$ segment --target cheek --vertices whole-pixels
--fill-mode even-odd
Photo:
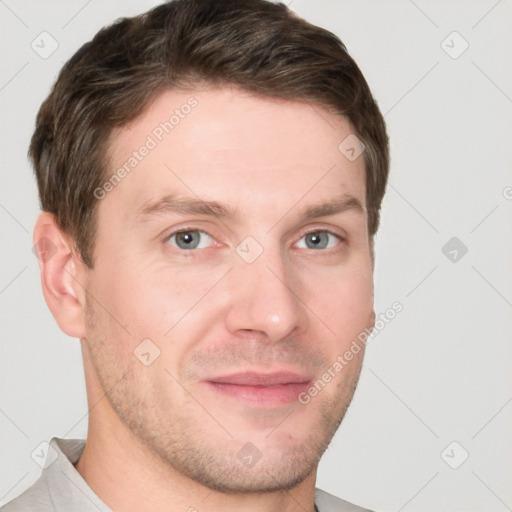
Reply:
[[[331,337],[338,344],[348,345],[361,332],[366,328],[373,308],[373,284],[371,272],[363,271],[347,271],[323,281],[323,286],[319,287],[319,282],[308,284],[308,294],[310,298],[311,310],[318,315],[328,328],[336,334]]]
[[[203,311],[205,305],[213,300],[215,293],[210,293],[225,271],[221,269],[208,269],[193,265],[180,267],[167,265],[151,264],[143,265],[135,263],[131,265],[124,261],[109,273],[101,284],[102,289],[101,293],[105,306],[112,314],[132,335],[133,339],[146,338],[164,340],[168,339],[176,332],[180,332],[191,328],[189,319]],[[166,335],[171,329],[173,333]]]

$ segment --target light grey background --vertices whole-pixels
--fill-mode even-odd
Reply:
[[[392,168],[376,246],[376,312],[383,312],[398,300],[405,308],[370,342],[358,390],[344,422],[320,465],[318,487],[378,511],[512,511],[512,409],[511,362],[512,304],[511,262],[512,244],[512,71],[511,0],[481,0],[476,2],[409,0],[381,1],[294,0],[288,3],[300,15],[339,34],[363,71],[385,115],[391,140]],[[41,470],[30,456],[33,449],[53,436],[79,438],[86,436],[87,411],[79,342],[61,333],[43,300],[37,262],[32,252],[32,229],[38,213],[37,189],[26,155],[35,115],[63,63],[102,26],[122,15],[134,15],[156,5],[157,1],[70,1],[0,0],[1,47],[0,104],[1,175],[0,206],[2,262],[0,269],[1,353],[0,456],[0,504],[12,499],[37,478]],[[58,49],[44,60],[31,46],[32,40],[48,52],[52,43],[43,30],[58,42]],[[459,247],[441,248],[455,236],[469,249],[463,257]],[[460,463],[466,451],[470,456],[457,470],[449,467]]]

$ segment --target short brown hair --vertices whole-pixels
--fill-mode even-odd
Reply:
[[[29,151],[35,170],[42,210],[55,214],[59,227],[71,237],[85,264],[92,269],[96,224],[97,199],[93,193],[109,173],[107,156],[108,140],[113,128],[123,126],[141,114],[158,93],[170,88],[189,88],[203,82],[214,86],[233,85],[259,95],[312,102],[348,118],[365,147],[366,195],[369,234],[372,243],[379,224],[379,213],[386,186],[389,169],[388,139],[384,120],[361,72],[338,37],[326,30],[313,25],[298,17],[283,4],[262,0],[172,0],[136,17],[120,19],[99,31],[91,41],[83,45],[64,66],[50,94],[40,108]]]

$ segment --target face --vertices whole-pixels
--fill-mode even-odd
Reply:
[[[98,382],[98,393],[107,393],[114,416],[146,449],[179,473],[211,488],[227,492],[258,492],[290,488],[314,473],[319,459],[333,436],[351,400],[359,376],[363,349],[328,382],[322,377],[362,330],[373,326],[373,284],[365,199],[365,174],[363,156],[351,161],[338,150],[339,144],[353,132],[348,121],[307,103],[257,98],[232,88],[190,91],[166,91],[135,122],[114,132],[110,141],[111,171],[118,175],[100,191],[94,270],[87,272],[86,335],[82,341],[92,363],[86,367],[86,379]],[[321,379],[315,397],[307,393]]]

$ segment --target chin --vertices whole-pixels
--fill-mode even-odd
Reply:
[[[186,468],[182,466],[178,469],[190,478],[210,489],[227,494],[259,494],[290,490],[296,487],[316,471],[319,458],[316,454],[302,452],[292,456],[274,451],[270,457],[263,456],[252,467],[248,467],[236,459],[236,454],[228,460],[224,457],[216,457],[211,455],[199,462],[189,458]]]

